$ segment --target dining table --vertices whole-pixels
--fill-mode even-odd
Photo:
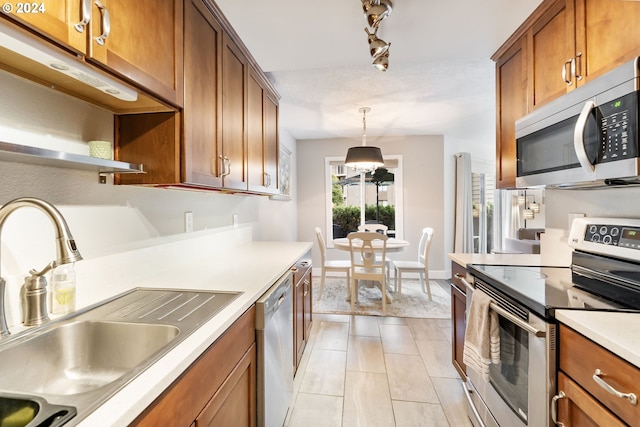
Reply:
[[[393,252],[397,252],[402,251],[411,244],[410,242],[402,239],[392,238],[387,238],[386,253]],[[345,237],[346,238],[337,238],[332,241],[335,248],[341,250],[350,251],[349,239]],[[380,240],[377,240],[372,243],[374,250],[382,244]],[[361,242],[358,240],[354,240],[354,247],[361,246]]]

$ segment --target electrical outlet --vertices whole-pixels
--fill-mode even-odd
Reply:
[[[234,228],[238,228],[238,214],[233,214],[233,226]]]
[[[193,214],[191,211],[187,211],[184,215],[185,227],[185,232],[192,232],[193,230]]]

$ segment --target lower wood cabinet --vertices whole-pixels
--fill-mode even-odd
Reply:
[[[294,321],[294,373],[298,367],[307,342],[308,342],[312,323],[312,286],[311,251],[297,261],[294,267]]]
[[[465,277],[466,273],[466,269],[462,266],[452,261],[451,309],[452,313],[451,317],[452,321],[452,363],[462,378],[466,379],[466,366],[463,361],[463,356],[464,340],[466,328],[466,287],[462,282],[460,277]]]
[[[577,426],[602,426],[613,427],[630,425],[635,426],[640,425],[640,408],[626,398],[617,396],[606,390],[608,386],[620,392],[640,395],[640,369],[624,360],[570,328],[560,324],[559,353],[558,393],[554,399],[553,405],[557,405],[557,421],[566,427]],[[598,376],[600,380],[593,378]]]
[[[252,427],[256,426],[257,408],[255,322],[255,305],[246,312],[215,342],[151,405],[130,425],[135,426],[158,426],[187,427],[191,426]]]

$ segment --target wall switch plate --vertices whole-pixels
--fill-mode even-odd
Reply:
[[[185,227],[185,232],[192,232],[193,230],[193,214],[191,211],[187,211],[184,215]]]
[[[233,214],[233,226],[234,228],[238,228],[238,214]]]

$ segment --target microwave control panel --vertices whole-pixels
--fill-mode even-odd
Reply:
[[[636,119],[638,110],[637,95],[636,91],[622,97],[603,104],[599,106],[599,113],[601,136],[600,161],[604,162],[636,157],[638,156],[637,144],[635,143],[636,127]]]

